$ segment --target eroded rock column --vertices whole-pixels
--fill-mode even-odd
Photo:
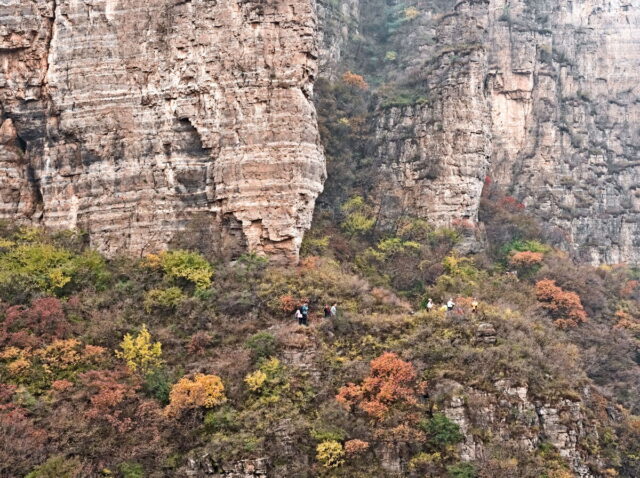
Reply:
[[[2,130],[15,129],[18,140],[5,140],[0,148],[20,146],[17,159],[3,153],[0,168],[13,182],[12,190],[2,189],[2,216],[14,218],[18,214],[52,228],[80,228],[87,231],[94,246],[109,254],[121,251],[137,254],[163,248],[186,234],[199,234],[227,257],[247,249],[271,255],[278,262],[296,261],[303,232],[309,227],[315,200],[322,188],[325,172],[311,96],[316,67],[315,18],[312,0],[267,1],[195,0],[182,2],[154,0],[29,1],[10,1],[0,16],[2,39],[20,49],[0,49],[3,121],[12,122]],[[28,194],[39,206],[29,205]]]

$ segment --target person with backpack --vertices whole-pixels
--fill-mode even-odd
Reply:
[[[303,320],[303,316],[301,311],[301,307],[297,307],[295,311],[295,317],[298,321],[299,326],[300,325],[304,325]]]
[[[334,317],[334,319],[337,315],[337,303],[333,303],[333,304],[330,309],[331,317]]]
[[[431,298],[429,298],[427,304],[426,303],[426,307],[429,313],[430,312],[433,310],[434,306],[434,304]]]
[[[308,318],[309,308],[308,301],[305,301],[301,307],[300,312],[301,310],[302,318],[302,325],[308,326]]]
[[[324,311],[324,318],[326,319],[330,318],[332,314],[331,313],[331,308],[327,305],[329,304],[325,304],[323,311]]]

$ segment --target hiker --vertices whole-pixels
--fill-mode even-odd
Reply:
[[[295,317],[298,321],[299,326],[300,325],[304,325],[302,312],[300,307],[297,307],[295,311]]]
[[[301,307],[302,319],[302,325],[308,325],[308,318],[309,308],[308,301],[305,301]]]
[[[455,304],[452,299],[451,297],[446,304],[447,310],[448,311],[452,311],[454,309],[455,305]]]
[[[431,312],[434,306],[433,302],[431,298],[429,298],[427,303],[426,307],[429,312]]]
[[[332,307],[330,309],[331,317],[336,317],[337,315],[337,303],[333,303]]]
[[[474,297],[471,304],[472,309],[472,313],[475,314],[477,313],[478,309],[478,304],[479,306],[477,299]]]
[[[329,304],[325,304],[323,311],[324,311],[324,318],[327,319],[331,317],[332,316],[331,309],[328,305]]]

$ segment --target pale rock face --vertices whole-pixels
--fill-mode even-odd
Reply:
[[[310,225],[315,199],[322,189],[325,171],[311,96],[316,67],[315,16],[313,1],[151,0],[32,1],[9,0],[0,6],[0,104],[2,108],[0,175],[9,179],[0,186],[1,216],[15,218],[19,216],[52,228],[80,228],[88,232],[92,245],[109,254],[124,250],[137,255],[159,249],[187,234],[200,234],[228,257],[247,248],[282,262],[296,261],[303,233]]]
[[[376,112],[373,154],[382,166],[376,199],[381,209],[380,217],[391,220],[401,214],[422,217],[442,226],[463,219],[476,221],[484,179],[488,175],[549,224],[556,226],[564,235],[566,246],[591,263],[640,262],[640,162],[640,93],[637,73],[640,67],[640,4],[626,0],[581,0],[567,3],[548,0],[495,0],[444,2],[439,0],[421,0],[412,4],[421,13],[387,45],[397,50],[397,61],[389,74],[416,94],[415,104],[395,106],[381,105]],[[360,0],[361,16],[382,2]],[[334,75],[332,68],[322,65],[327,77]],[[356,42],[343,48],[358,48]]]
[[[317,35],[320,49],[319,60],[319,69],[324,77],[334,80],[343,72],[343,55],[352,54],[348,46],[349,40],[358,34],[358,29],[360,18],[360,0],[342,0],[338,2],[331,0],[316,0],[316,9],[319,23]]]
[[[479,200],[491,153],[491,122],[489,104],[482,92],[486,71],[482,50],[476,47],[483,41],[483,33],[487,26],[487,19],[477,15],[475,4],[462,2],[456,10],[456,14],[445,17],[432,27],[434,37],[459,42],[464,41],[469,56],[463,68],[447,54],[441,54],[442,45],[438,44],[415,49],[424,55],[419,61],[428,58],[429,65],[409,66],[410,71],[423,79],[425,103],[405,107],[381,108],[375,136],[380,139],[377,154],[380,159],[383,177],[391,179],[380,184],[383,217],[393,218],[400,211],[408,215],[425,218],[437,225],[450,225],[455,219],[477,221]]]
[[[434,384],[434,394],[446,397],[443,413],[459,426],[465,440],[458,446],[462,460],[484,460],[489,455],[482,440],[474,435],[474,430],[483,430],[490,433],[499,446],[503,445],[507,449],[516,448],[525,453],[533,452],[542,442],[549,442],[567,462],[579,478],[594,478],[587,465],[588,459],[598,459],[598,456],[587,456],[578,443],[587,436],[597,435],[596,427],[586,416],[584,402],[561,399],[554,403],[541,402],[530,397],[528,386],[514,386],[503,380],[495,383],[497,393],[493,394],[467,388],[456,382],[445,381]]]
[[[529,8],[525,2],[496,1],[492,2],[492,29],[491,74],[487,92],[492,104],[493,134],[496,139],[491,173],[500,182],[511,185],[513,192],[526,206],[561,228],[572,248],[593,263],[639,262],[640,258],[640,213],[638,197],[638,161],[640,157],[640,108],[637,72],[640,65],[640,4],[626,1],[583,0],[571,3],[539,1]]]

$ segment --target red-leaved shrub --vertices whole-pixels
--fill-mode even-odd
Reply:
[[[34,347],[55,339],[61,339],[67,337],[71,329],[61,302],[56,298],[49,297],[34,300],[30,307],[14,306],[7,309],[0,333],[0,342],[6,345],[22,347]]]
[[[371,361],[371,368],[370,375],[359,385],[351,383],[341,388],[336,398],[338,402],[349,408],[356,408],[377,419],[383,419],[391,406],[397,403],[417,404],[416,381],[416,372],[412,364],[401,360],[396,354],[387,352]]]
[[[561,328],[574,327],[588,320],[587,315],[582,305],[580,298],[576,293],[564,290],[556,285],[555,281],[547,279],[536,282],[536,296],[542,307],[548,311],[555,320],[555,324]]]

